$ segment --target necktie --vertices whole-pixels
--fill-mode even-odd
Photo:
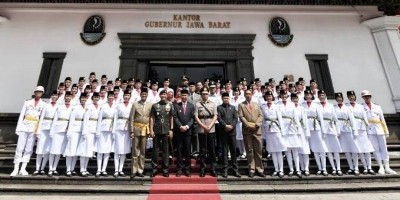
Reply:
[[[185,115],[186,112],[186,103],[183,103],[183,111]]]

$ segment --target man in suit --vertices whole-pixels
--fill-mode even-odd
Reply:
[[[244,142],[247,155],[247,159],[249,170],[249,177],[254,177],[255,172],[261,177],[265,177],[264,173],[264,169],[262,161],[262,145],[261,130],[260,128],[262,124],[263,116],[258,104],[252,101],[252,92],[249,88],[245,92],[245,99],[246,99],[243,103],[239,104],[238,112],[239,118],[243,123],[242,127],[242,131],[244,136]]]
[[[150,112],[153,104],[147,101],[148,92],[147,88],[142,88],[140,94],[141,100],[133,103],[129,118],[129,131],[131,135],[132,141],[132,169],[131,178],[133,178],[137,175],[141,177],[145,176],[143,175],[145,160],[145,154],[147,139],[149,132],[149,128]]]
[[[234,177],[240,177],[238,170],[237,158],[236,153],[236,125],[238,121],[238,117],[236,109],[233,105],[230,105],[230,99],[229,94],[230,93],[226,92],[222,94],[222,98],[223,104],[217,107],[218,116],[218,120],[221,128],[220,136],[223,149],[223,177],[227,179],[228,173],[228,151],[231,155],[231,161],[234,172]]]
[[[190,178],[191,150],[191,138],[192,130],[194,119],[193,117],[195,109],[194,105],[188,101],[188,90],[184,89],[181,92],[181,102],[174,105],[175,109],[174,110],[174,118],[175,124],[174,129],[175,129],[177,157],[177,171],[176,176],[178,177],[182,175],[183,168],[185,171],[185,175]],[[183,158],[184,157],[185,161],[183,164]]]

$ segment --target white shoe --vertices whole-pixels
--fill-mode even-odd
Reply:
[[[20,170],[19,175],[26,176],[30,175],[29,174],[26,170]]]
[[[385,170],[383,166],[380,166],[379,171],[378,169],[378,174],[384,175],[385,174]]]
[[[12,173],[11,172],[10,177],[14,177],[14,176],[18,175],[18,169],[14,169]]]
[[[389,167],[389,161],[386,161],[385,159],[384,163],[385,173],[388,174],[397,174],[397,172],[396,172]]]

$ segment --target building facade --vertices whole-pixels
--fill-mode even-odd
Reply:
[[[171,1],[167,3],[152,1],[148,3],[121,1],[82,3],[78,1],[43,1],[39,3],[32,1],[19,1],[23,3],[0,3],[0,54],[1,68],[0,79],[3,85],[0,90],[0,113],[19,113],[23,100],[29,98],[38,82],[43,68],[57,67],[58,73],[46,77],[54,83],[62,82],[66,76],[71,77],[75,83],[81,75],[87,77],[90,72],[96,72],[98,78],[103,74],[107,74],[110,80],[120,77],[124,79],[132,78],[162,80],[164,76],[176,79],[185,73],[194,81],[212,77],[236,81],[245,76],[250,80],[257,77],[267,82],[270,77],[280,81],[285,75],[292,75],[296,81],[298,77],[319,79],[321,87],[328,87],[330,83],[332,92],[343,92],[353,89],[358,95],[366,88],[373,93],[375,102],[383,107],[384,113],[391,114],[400,112],[400,64],[400,37],[398,29],[400,22],[400,16],[387,16],[374,5],[308,5],[298,4],[286,5],[272,4],[267,1],[220,1],[216,4],[207,2],[198,4],[194,1]],[[99,16],[104,26],[104,38],[93,46],[82,41],[81,34],[85,34],[84,25],[91,16]],[[273,29],[270,24],[276,16],[285,20],[284,25],[290,27],[291,42],[284,47],[274,44],[269,35]],[[88,26],[100,26],[98,21],[88,22]]]

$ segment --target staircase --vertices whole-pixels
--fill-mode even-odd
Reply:
[[[0,191],[5,192],[33,192],[58,193],[62,192],[71,193],[122,193],[151,194],[154,196],[172,193],[183,190],[184,193],[197,193],[205,195],[214,195],[217,188],[220,193],[285,193],[290,192],[294,193],[309,192],[376,191],[388,191],[400,189],[400,175],[365,175],[355,176],[353,175],[335,176],[330,175],[326,177],[314,175],[317,169],[313,155],[310,156],[310,168],[311,176],[302,178],[285,176],[284,178],[272,177],[269,175],[274,171],[271,159],[263,158],[265,168],[266,178],[255,177],[251,178],[247,178],[247,165],[246,160],[238,160],[239,168],[242,178],[237,178],[230,176],[225,179],[220,176],[215,180],[217,184],[211,183],[208,180],[213,177],[198,178],[199,169],[194,160],[192,160],[192,176],[197,178],[189,180],[187,177],[175,177],[176,167],[175,160],[172,160],[170,170],[171,174],[169,178],[157,177],[152,179],[148,176],[151,172],[150,159],[151,152],[146,153],[145,174],[144,178],[135,177],[132,181],[129,177],[130,171],[130,159],[126,159],[124,170],[128,177],[121,177],[115,178],[111,176],[97,178],[93,176],[84,178],[79,176],[69,177],[65,177],[65,159],[61,158],[60,162],[57,169],[61,175],[52,177],[42,176],[19,176],[11,178],[9,176],[13,169],[13,161],[16,145],[7,143],[0,143]],[[390,154],[390,159],[391,168],[400,173],[400,140],[388,141],[388,147]],[[96,159],[90,159],[88,169],[93,175],[97,170]],[[36,157],[33,155],[30,162],[27,167],[27,171],[31,173],[35,170]],[[114,174],[114,167],[113,156],[110,156],[107,170],[108,174]],[[343,173],[347,172],[347,162],[343,154],[341,154],[341,164]],[[373,169],[377,171],[378,167],[373,157]],[[285,160],[285,173],[288,173],[289,170]],[[328,172],[331,172],[330,165],[327,159]],[[79,160],[76,167],[77,173],[79,170]],[[363,171],[360,161],[360,170]],[[181,189],[185,186],[186,190]]]

